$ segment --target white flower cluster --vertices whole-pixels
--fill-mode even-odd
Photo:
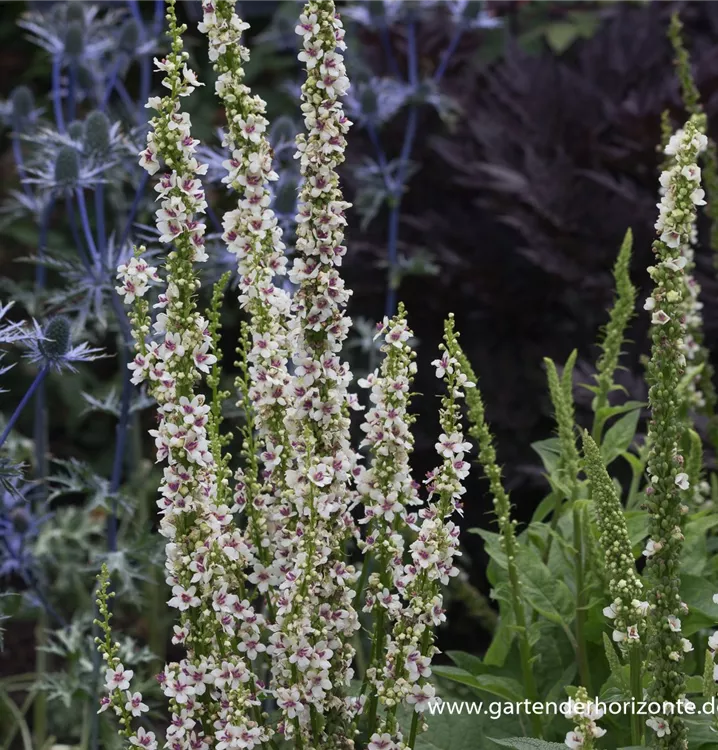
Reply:
[[[161,205],[155,215],[162,242],[173,244],[166,263],[167,286],[154,308],[160,309],[152,328],[158,339],[144,341],[149,329],[146,303],[139,298],[148,290],[143,276],[150,273],[140,259],[119,270],[125,298],[136,298],[138,354],[131,366],[134,382],[147,381],[150,393],[157,399],[160,423],[150,434],[155,438],[158,461],[166,462],[158,504],[161,516],[160,531],[167,539],[166,552],[167,582],[173,592],[168,604],[179,612],[180,624],[175,627],[173,642],[187,646],[187,659],[167,665],[159,681],[170,702],[171,722],[167,732],[167,748],[251,748],[268,740],[269,731],[254,722],[236,721],[234,717],[256,712],[258,691],[248,664],[265,649],[260,638],[264,617],[253,612],[251,603],[231,592],[243,590],[241,571],[253,563],[253,551],[233,522],[233,510],[220,499],[208,428],[210,409],[203,396],[194,392],[195,385],[216,361],[207,320],[197,311],[193,296],[200,285],[192,264],[208,259],[204,250],[205,224],[198,218],[207,208],[199,176],[207,170],[194,156],[198,142],[191,137],[189,115],[180,110],[179,101],[199,84],[187,65],[180,38],[184,30],[176,25],[173,0],[167,5],[173,51],[164,61],[156,61],[156,68],[165,73],[164,85],[171,91],[165,98],[152,98],[148,105],[157,110],[141,162],[151,175],[158,171],[161,160],[172,170],[161,176],[156,187]],[[141,728],[129,741],[141,747],[155,747]]]
[[[673,243],[682,238],[678,245],[668,245],[680,249],[680,256],[673,263],[675,270],[684,270],[681,313],[686,331],[682,342],[682,350],[689,366],[699,356],[703,332],[702,303],[699,298],[701,289],[693,273],[695,266],[695,245],[697,241],[696,212],[689,213],[690,227],[678,227],[672,219],[675,215],[675,188],[671,189],[676,181],[676,164],[674,159],[686,138],[683,128],[672,136],[664,152],[669,160],[660,178],[662,201],[658,204],[659,216],[655,226],[662,233],[661,240]],[[687,183],[684,189],[694,207],[706,206],[705,193],[701,186],[701,169],[696,163],[690,163],[677,168]],[[686,385],[688,406],[700,410],[707,403],[700,387],[700,368],[695,368]],[[654,323],[666,323],[666,313],[655,309],[655,300],[651,297],[646,302],[645,308],[654,312]],[[701,131],[691,137],[699,155],[707,147],[707,138]]]
[[[566,734],[565,745],[573,750],[583,749],[588,750],[594,747],[594,739],[600,738],[606,734],[606,730],[598,726],[597,722],[604,716],[604,710],[588,699],[588,695],[584,688],[578,688],[574,701],[569,699],[567,707],[564,711],[565,718],[575,721],[575,728]]]
[[[393,562],[392,577],[398,596],[387,591],[378,595],[387,599],[391,628],[381,651],[382,661],[373,677],[379,701],[385,709],[377,730],[379,738],[388,733],[392,739],[391,750],[401,747],[402,735],[396,720],[397,707],[404,701],[416,711],[408,739],[411,747],[418,727],[418,716],[437,700],[434,687],[428,682],[431,659],[437,650],[433,642],[433,630],[445,620],[441,587],[459,572],[453,563],[458,551],[459,528],[449,519],[457,511],[461,513],[460,497],[466,492],[462,482],[470,469],[464,453],[472,447],[464,439],[461,426],[461,402],[467,389],[475,386],[464,375],[454,354],[457,346],[451,318],[447,327],[442,357],[434,362],[438,376],[445,379],[448,393],[442,398],[440,414],[441,435],[435,447],[442,463],[426,477],[425,482],[429,495],[427,504],[416,513],[407,515],[406,520],[415,537],[409,548],[411,561],[402,564],[401,557]]]
[[[166,746],[174,750],[249,750],[272,741],[275,732],[301,747],[346,748],[367,698],[349,696],[359,618],[354,606],[356,571],[346,560],[346,544],[354,539],[365,555],[377,558],[380,571],[369,579],[366,607],[380,621],[368,676],[378,697],[371,700],[370,750],[394,750],[404,746],[395,711],[403,700],[417,711],[411,732],[415,739],[419,714],[435,697],[429,678],[434,628],[445,619],[440,586],[457,574],[458,529],[448,518],[458,509],[468,468],[458,402],[470,385],[448,348],[436,368],[450,387],[441,407],[440,465],[426,480],[430,501],[417,513],[408,512],[421,487],[410,478],[409,458],[413,445],[408,407],[415,366],[404,311],[381,327],[385,357],[381,369],[359,384],[372,389],[361,448],[369,447],[374,461],[365,471],[350,441],[350,408],[361,408],[347,389],[353,376],[340,354],[351,323],[344,313],[350,294],[338,272],[344,253],[345,209],[337,174],[350,124],[339,100],[349,86],[342,55],[344,32],[331,0],[309,0],[297,26],[308,76],[301,93],[306,132],[296,139],[302,177],[295,258],[288,278],[297,287],[293,296],[274,282],[287,271],[282,235],[270,205],[274,173],[264,102],[244,85],[242,67],[250,55],[240,42],[247,25],[236,16],[232,0],[203,0],[203,31],[217,75],[216,92],[227,112],[225,182],[237,194],[237,206],[223,217],[224,241],[238,259],[240,305],[250,319],[242,339],[239,389],[247,419],[242,450],[246,462],[230,488],[216,410],[195,387],[204,377],[217,378],[216,330],[196,309],[195,294],[200,285],[193,263],[204,261],[204,197],[189,116],[180,110],[180,99],[200,84],[187,66],[173,0],[167,0],[172,53],[156,64],[170,93],[149,103],[157,112],[140,162],[151,175],[167,165],[156,186],[161,206],[156,215],[161,241],[172,245],[166,261],[166,287],[159,296],[153,325],[145,295],[158,274],[139,257],[119,269],[119,293],[132,305],[137,354],[131,365],[134,383],[145,382],[158,403],[159,425],[153,430],[158,462],[166,462],[159,502],[171,606],[179,615],[172,641],[186,648],[185,659],[167,665],[158,679],[172,711]],[[145,709],[141,694],[129,691],[130,673],[117,663],[108,675],[108,700],[126,724]],[[275,699],[281,718],[273,729],[262,710],[265,699]],[[367,532],[363,541],[352,511],[363,499]],[[154,737],[140,729],[129,738],[134,745],[156,747]],[[406,551],[403,533],[414,540]]]

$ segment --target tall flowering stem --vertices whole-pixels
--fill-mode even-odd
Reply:
[[[628,229],[624,238],[613,270],[616,292],[616,298],[612,307],[601,345],[602,352],[597,362],[596,385],[591,387],[595,394],[593,403],[594,419],[592,434],[595,441],[600,442],[606,418],[602,410],[609,405],[609,393],[619,387],[614,382],[628,323],[634,314],[637,292],[630,278],[630,266],[633,238],[632,231]]]
[[[504,487],[493,438],[486,417],[485,407],[478,385],[467,391],[466,397],[469,425],[469,434],[477,442],[479,450],[478,459],[489,482],[489,488],[493,498],[492,502],[501,538],[501,546],[507,561],[512,612],[517,625],[522,674],[526,689],[526,696],[531,701],[538,700],[538,690],[533,669],[533,659],[528,630],[528,620],[524,604],[517,558],[519,544],[516,534],[516,520],[512,518],[510,498]],[[467,357],[457,342],[455,356],[461,371],[469,382],[477,383],[477,378]],[[532,721],[535,735],[542,736],[542,724],[540,716],[532,712]]]
[[[154,435],[158,461],[166,462],[158,503],[161,515],[160,531],[167,540],[166,579],[173,592],[168,605],[179,611],[179,625],[175,626],[173,643],[186,647],[186,659],[167,665],[159,681],[170,703],[171,721],[167,734],[168,747],[231,747],[240,736],[248,748],[271,740],[271,733],[261,718],[259,691],[250,663],[265,649],[259,639],[264,617],[254,611],[244,571],[255,562],[253,550],[233,521],[232,508],[222,502],[226,463],[211,452],[222,447],[217,413],[195,387],[207,375],[215,398],[220,398],[215,374],[209,370],[218,361],[212,351],[217,335],[219,302],[217,292],[207,321],[197,310],[196,294],[200,284],[194,264],[208,259],[204,249],[205,226],[199,218],[207,207],[199,176],[207,171],[193,156],[198,143],[191,135],[189,114],[181,111],[180,101],[200,85],[187,65],[181,37],[186,28],[177,25],[174,0],[169,0],[167,14],[171,51],[166,60],[156,61],[157,69],[165,73],[166,97],[151,97],[147,105],[156,110],[140,163],[151,174],[158,172],[162,161],[168,170],[155,186],[162,204],[156,215],[161,241],[172,245],[165,264],[166,286],[155,307],[161,310],[152,326],[160,341],[147,339],[150,329],[149,305],[143,298],[155,273],[139,256],[118,270],[122,284],[118,289],[127,302],[134,302],[133,326],[138,352],[131,366],[134,382],[147,381],[150,393],[157,399],[160,421]]]
[[[222,179],[238,196],[237,206],[223,216],[224,242],[237,259],[240,289],[239,304],[250,316],[241,336],[239,365],[241,374],[236,383],[246,420],[243,443],[244,468],[236,475],[235,499],[247,515],[247,533],[255,548],[257,567],[252,574],[266,582],[270,609],[281,577],[285,545],[279,543],[279,536],[292,536],[291,510],[285,495],[285,477],[291,450],[284,419],[291,384],[287,369],[290,296],[275,281],[276,276],[286,275],[286,260],[281,230],[271,206],[270,183],[279,177],[272,167],[272,150],[267,137],[268,122],[264,115],[267,105],[244,84],[244,65],[249,59],[249,50],[241,44],[241,35],[249,26],[238,17],[230,0],[203,0],[203,21],[198,28],[207,36],[210,59],[218,76],[215,88],[226,112],[227,125],[223,144],[231,157],[224,162],[228,174]]]
[[[427,504],[418,511],[417,517],[409,517],[409,526],[417,535],[409,547],[410,559],[395,582],[402,597],[395,604],[397,615],[385,647],[386,662],[380,679],[384,686],[380,699],[389,709],[370,742],[370,748],[381,747],[414,747],[423,713],[435,697],[435,690],[429,682],[431,657],[437,652],[434,642],[434,629],[446,620],[441,587],[459,573],[453,561],[458,554],[459,528],[451,519],[455,512],[461,512],[461,497],[465,491],[462,480],[468,475],[469,465],[463,455],[472,447],[464,438],[461,421],[461,407],[466,390],[474,386],[462,372],[456,357],[458,346],[452,315],[446,322],[441,358],[435,361],[438,376],[445,380],[447,392],[442,398],[439,419],[442,432],[435,447],[441,463],[426,477],[425,484],[429,495]],[[414,709],[408,738],[404,740],[396,726],[396,711],[402,700]]]
[[[408,411],[413,379],[416,371],[415,356],[409,342],[413,335],[407,325],[404,307],[400,302],[397,314],[390,320],[384,319],[377,334],[383,338],[381,367],[359,382],[360,386],[371,389],[371,407],[362,426],[365,436],[360,446],[369,449],[371,464],[359,479],[357,486],[364,502],[364,517],[359,522],[367,527],[366,535],[360,546],[365,556],[362,573],[368,572],[371,557],[375,559],[377,569],[368,580],[364,610],[375,615],[371,655],[363,686],[363,693],[371,686],[367,723],[369,736],[375,734],[378,705],[393,707],[398,697],[384,679],[386,659],[385,636],[402,610],[398,584],[404,573],[405,536],[409,530],[407,525],[408,507],[418,503],[417,484],[412,480],[409,462],[414,443],[410,428],[415,419]],[[388,729],[393,733],[396,727],[391,721]]]
[[[584,466],[589,482],[600,533],[599,544],[605,560],[611,602],[603,610],[603,614],[612,621],[612,637],[629,656],[632,696],[637,701],[642,700],[642,645],[645,641],[645,622],[649,604],[643,598],[643,585],[637,574],[622,504],[614,485],[605,468],[599,447],[586,430],[583,435]],[[634,744],[640,744],[642,740],[641,718],[635,711],[631,716],[632,740]]]
[[[653,673],[649,693],[653,701],[676,703],[685,697],[685,676],[682,667],[684,647],[680,633],[681,628],[680,615],[686,610],[680,596],[679,559],[683,541],[681,519],[686,507],[683,502],[689,482],[683,467],[684,459],[679,451],[684,425],[681,419],[678,387],[686,365],[683,342],[686,331],[684,312],[686,249],[689,244],[698,204],[702,201],[703,192],[700,188],[700,171],[696,163],[707,142],[694,116],[670,140],[664,153],[673,158],[672,164],[661,176],[661,185],[665,188],[656,225],[658,237],[653,246],[658,262],[648,270],[655,286],[646,306],[652,313],[652,349],[648,372],[651,419],[649,426],[648,482],[646,504],[650,513],[650,538],[645,553],[648,559],[647,572],[652,584],[649,594],[649,646],[648,663]],[[684,750],[687,746],[686,728],[681,716],[675,711],[672,715],[650,717],[648,725],[656,730],[656,747],[672,750]]]
[[[348,731],[362,702],[345,697],[353,672],[354,650],[351,643],[360,622],[352,602],[356,570],[343,562],[344,547],[355,526],[350,511],[358,496],[350,485],[358,459],[350,444],[347,386],[352,374],[339,355],[351,323],[344,311],[349,295],[337,270],[347,249],[343,244],[344,212],[351,205],[342,199],[337,169],[344,159],[345,136],[350,125],[339,101],[349,87],[342,54],[344,31],[331,0],[313,0],[305,5],[296,32],[303,38],[299,59],[306,64],[307,78],[300,91],[306,132],[299,135],[296,143],[302,181],[299,198],[296,254],[289,278],[297,287],[293,300],[289,337],[293,366],[291,388],[293,397],[286,410],[285,425],[293,451],[293,466],[286,471],[287,497],[297,526],[282,553],[286,555],[278,602],[272,666],[278,705],[285,719],[285,736],[292,737],[298,747],[348,747],[353,741]]]
[[[694,275],[694,247],[697,241],[697,231],[694,223],[689,243],[683,252],[686,259],[685,278],[686,291],[684,298],[686,321],[686,334],[684,338],[684,352],[693,372],[687,383],[686,407],[699,411],[709,417],[709,438],[718,447],[718,427],[715,412],[718,401],[713,380],[714,373],[708,351],[704,344],[704,330],[702,312],[703,303],[699,300],[701,289]],[[683,101],[689,116],[693,116],[700,132],[707,135],[707,120],[692,73],[689,53],[684,44],[682,33],[683,27],[678,13],[674,12],[671,18],[669,36],[675,55],[674,65],[680,82]],[[710,246],[714,255],[714,264],[718,269],[718,151],[714,142],[709,139],[703,153],[703,172],[701,176],[705,186],[708,200],[706,211],[711,221]],[[671,155],[664,166],[669,168]],[[706,205],[705,199],[696,205]],[[699,477],[692,477],[697,483]],[[664,145],[669,143],[666,137]]]

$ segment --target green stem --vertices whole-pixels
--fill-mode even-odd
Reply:
[[[630,648],[630,681],[631,693],[637,707],[643,699],[642,672],[642,655],[640,646],[635,645]],[[643,723],[637,710],[633,710],[631,716],[631,741],[633,746],[639,746],[643,745],[642,734]]]
[[[575,560],[576,588],[576,600],[577,608],[575,624],[577,657],[581,682],[584,688],[592,695],[590,671],[587,658],[585,633],[586,609],[584,575],[583,522],[581,509],[574,503],[573,509]]]
[[[519,632],[519,647],[522,673],[527,699],[533,703],[538,703],[538,691],[532,667],[531,648],[528,638],[528,631],[524,609],[518,595],[520,590],[518,576],[515,564],[509,564],[509,575],[511,586],[511,598],[514,615]],[[538,739],[543,739],[543,727],[540,715],[532,712],[531,721],[534,733]]]
[[[37,695],[33,707],[33,725],[34,747],[40,748],[44,745],[47,734],[47,701],[46,696],[41,690]],[[35,664],[35,671],[40,680],[47,671],[47,653],[42,649],[46,645],[48,620],[47,615],[43,609],[39,615],[35,630],[36,653]]]

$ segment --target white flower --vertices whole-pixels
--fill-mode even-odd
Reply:
[[[653,324],[659,325],[663,325],[668,322],[671,318],[662,310],[656,310],[653,314],[651,320]]]
[[[667,619],[670,630],[674,632],[681,632],[681,620],[673,615],[668,615]]]
[[[125,670],[121,662],[115,668],[106,670],[105,678],[105,682],[108,692],[112,692],[115,690],[121,690],[125,691],[129,689],[130,685],[130,681],[134,673],[132,670]]]
[[[367,750],[394,750],[398,747],[393,741],[391,737],[388,733],[380,734],[376,733],[371,736],[370,741],[367,747]]]
[[[702,206],[706,205],[705,196],[705,192],[702,188],[697,188],[690,193],[690,198],[694,205],[698,206]]]
[[[646,723],[648,727],[654,730],[659,738],[670,734],[670,728],[667,723],[663,718],[659,717],[651,717]]]
[[[133,694],[128,691],[126,693],[127,701],[125,705],[125,709],[130,712],[133,716],[137,717],[149,710],[147,705],[142,702],[142,695],[138,691]]]
[[[675,484],[682,490],[688,490],[690,485],[689,484],[689,478],[687,473],[681,472],[676,475],[675,480]]]
[[[607,618],[614,619],[616,618],[618,613],[614,601],[607,606],[608,607],[603,608],[602,612]]]
[[[652,556],[661,550],[663,546],[661,542],[655,542],[651,539],[649,539],[646,544],[646,546],[642,554],[647,558]]]
[[[653,311],[655,307],[656,303],[655,299],[652,297],[648,297],[645,302],[643,308],[644,310],[649,311]]]
[[[130,744],[139,748],[143,748],[146,750],[155,750],[158,746],[155,736],[153,732],[147,732],[143,727],[139,727],[136,733],[129,737]]]
[[[584,738],[582,733],[577,731],[572,731],[567,733],[565,740],[565,745],[573,750],[584,747]]]
[[[689,640],[685,638],[681,638],[681,642],[683,650],[686,653],[690,652],[694,650],[694,648],[692,644]]]
[[[411,692],[406,698],[407,703],[414,706],[415,712],[424,712],[430,703],[435,700],[435,689],[429,682],[423,685],[414,684]]]

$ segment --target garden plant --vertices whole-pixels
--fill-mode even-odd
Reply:
[[[303,81],[298,92],[302,126],[295,142],[297,206],[290,220],[277,208],[280,160],[267,104],[250,86],[250,29],[233,0],[202,0],[194,46],[176,0],[118,8],[66,2],[24,16],[22,25],[51,57],[51,125],[27,88],[16,88],[5,109],[19,185],[5,209],[10,222],[29,215],[39,228],[31,289],[7,283],[13,299],[0,308],[0,341],[7,350],[4,380],[27,367],[31,384],[13,404],[0,433],[0,581],[9,582],[0,602],[3,619],[34,621],[34,671],[0,676],[0,747],[41,750],[119,748],[187,750],[436,750],[500,748],[718,749],[718,512],[718,478],[705,457],[718,448],[715,390],[696,273],[701,209],[711,225],[710,247],[718,253],[718,161],[676,14],[668,30],[685,109],[680,124],[663,115],[652,265],[642,271],[652,289],[642,300],[632,279],[633,233],[629,226],[613,267],[615,291],[590,378],[577,371],[575,350],[563,365],[543,360],[555,434],[533,444],[548,491],[526,524],[518,522],[489,422],[480,379],[461,343],[482,334],[449,315],[437,352],[418,345],[396,279],[399,215],[419,114],[412,101],[400,162],[380,173],[390,199],[388,285],[367,371],[351,372],[351,292],[341,275],[352,250],[344,235],[353,218],[340,178],[353,125],[343,107],[350,94],[342,9],[331,0],[311,0],[295,7]],[[93,465],[72,455],[50,456],[49,437],[54,405],[48,388],[84,377],[80,367],[107,367],[113,386],[94,392],[81,380],[83,405],[113,422],[108,454]],[[423,357],[435,373],[434,466],[422,477],[414,469],[418,361]],[[455,598],[472,597],[492,633],[482,654],[438,647]],[[629,399],[619,381],[630,320],[638,314],[650,321],[644,402]],[[488,559],[491,607],[465,582],[463,534],[479,535]],[[471,474],[479,474],[493,502],[490,524],[474,529],[462,524]],[[193,119],[205,87],[222,113],[221,147],[199,141]],[[414,19],[409,15],[407,55],[412,86],[419,76]],[[457,29],[430,80],[437,86],[461,37]],[[575,398],[590,392],[592,423],[578,424]],[[205,82],[194,70],[205,57],[212,72]],[[367,125],[376,153],[383,154],[372,119]],[[124,83],[135,76],[139,103]]]

